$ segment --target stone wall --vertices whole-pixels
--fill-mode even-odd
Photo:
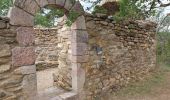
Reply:
[[[19,100],[19,98],[22,94],[22,86],[20,85],[22,80],[23,76],[15,73],[16,72],[12,72],[15,70],[15,67],[12,66],[12,50],[17,44],[15,37],[16,37],[16,33],[15,30],[9,28],[9,20],[8,18],[4,18],[0,17],[0,99],[3,100],[12,100],[17,99]]]
[[[59,70],[53,75],[54,77],[54,84],[59,87],[61,87],[68,90],[71,90],[71,80],[72,82],[71,73],[71,45],[71,28],[67,26],[66,26],[65,22],[66,20],[65,18],[67,17],[63,17],[59,19],[58,20],[58,43],[59,41],[58,46],[58,61],[59,65],[57,70]]]
[[[36,57],[36,62],[35,62],[37,70],[41,70],[49,68],[54,68],[58,67],[58,49],[59,51],[58,45],[59,41],[58,40],[58,34],[57,30],[58,31],[57,27],[55,28],[38,28],[40,29],[36,28],[35,30],[36,36],[35,41],[36,51],[37,59]]]
[[[38,55],[42,55],[43,49],[49,51],[43,61],[47,61],[51,60],[59,64],[58,68],[58,72],[54,73],[54,79],[55,85],[71,90],[72,85],[74,85],[75,89],[82,89],[82,85],[84,82],[84,76],[85,78],[84,90],[86,94],[87,100],[100,100],[99,98],[106,93],[112,92],[117,90],[131,82],[142,79],[147,74],[155,68],[156,64],[156,51],[155,28],[156,27],[154,23],[146,21],[125,21],[121,23],[116,23],[110,20],[92,16],[86,16],[86,25],[87,29],[83,28],[79,24],[74,30],[64,24],[66,19],[61,18],[59,23],[57,29],[51,30],[53,32],[49,32],[47,29],[41,30],[36,30],[37,35],[36,41],[36,45],[41,47],[36,50]],[[34,50],[34,32],[33,28],[22,26],[24,27],[18,27],[10,26],[8,18],[0,18],[0,86],[0,99],[5,100],[27,100],[26,98],[35,96],[37,91],[36,90],[36,72],[34,64],[35,57]],[[80,23],[83,21],[79,20],[75,23]],[[72,72],[74,77],[71,77],[71,70]],[[87,34],[86,29],[89,35],[89,41]],[[71,84],[73,80],[76,84]],[[88,48],[86,44],[88,39]],[[39,62],[41,57],[38,58]],[[88,49],[88,51],[84,50]]]
[[[85,71],[86,77],[85,75],[85,80],[84,89],[87,99],[88,100],[97,100],[107,93],[114,92],[130,83],[139,80],[143,79],[146,75],[156,67],[156,41],[155,36],[156,24],[148,21],[125,21],[120,23],[116,23],[113,21],[108,19],[104,19],[99,17],[91,16],[87,15],[86,18],[86,23],[87,31],[89,35],[88,47],[88,51],[83,54],[87,55],[83,58],[77,60],[82,62],[81,66]],[[72,86],[71,78],[71,65],[70,61],[71,55],[74,51],[71,52],[70,49],[71,42],[70,37],[74,38],[73,37],[74,32],[70,32],[70,28],[66,27],[64,24],[60,24],[61,28],[57,30],[59,34],[58,39],[59,42],[58,47],[60,48],[59,53],[59,65],[58,72],[54,76],[54,80],[57,86],[70,90]],[[79,47],[77,52],[81,52],[83,50],[87,48],[80,43],[79,42]],[[86,38],[81,38],[81,40],[76,41],[82,41]],[[80,33],[76,35],[79,37],[79,35],[84,33]],[[82,61],[88,60],[88,62],[84,62]],[[77,63],[77,67],[81,64]],[[79,75],[81,72],[76,73]],[[79,82],[81,83],[81,79]]]
[[[72,79],[76,83],[72,89],[76,91],[79,90],[79,86],[83,87],[83,84],[79,84],[78,80],[85,75],[80,74],[80,75],[76,74],[78,73],[80,68],[76,65],[78,61],[77,59],[79,58],[83,58],[85,54],[81,54],[81,56],[78,56],[79,52],[78,53],[76,48],[78,48],[77,43],[79,42],[75,39],[80,39],[77,36],[79,32],[75,30],[84,30],[85,28],[85,20],[83,15],[84,11],[79,1],[61,0],[14,0],[13,5],[10,9],[7,16],[9,17],[10,21],[9,20],[10,26],[10,30],[14,28],[14,32],[16,32],[16,36],[13,37],[14,41],[16,38],[17,44],[15,41],[9,42],[4,43],[5,39],[8,41],[10,39],[8,38],[3,39],[2,44],[8,45],[4,51],[2,48],[2,53],[6,50],[10,50],[12,53],[4,56],[8,58],[4,64],[9,65],[9,64],[11,60],[11,71],[7,76],[3,73],[4,80],[0,80],[1,90],[0,94],[0,99],[7,100],[33,100],[36,98],[37,94],[37,87],[36,70],[35,63],[36,57],[34,45],[35,45],[35,34],[33,26],[34,26],[34,18],[37,12],[44,7],[53,5],[57,8],[63,9],[66,15],[71,11],[75,11],[80,15],[71,26],[70,33],[71,29],[75,34],[75,38],[72,38],[74,45],[75,43],[74,47],[70,46],[70,42],[66,43],[64,36],[61,40],[66,46],[64,45],[59,52],[59,64],[61,64],[61,66],[64,61],[64,65],[68,65],[71,63],[70,67],[65,68],[65,67],[60,68],[62,67],[59,66],[59,68],[63,69],[78,68],[74,70],[75,73]],[[71,58],[75,58],[70,60],[69,62],[67,55],[66,56],[66,57],[61,54],[69,54],[69,51],[71,47],[71,51],[75,51],[73,56],[71,53]],[[4,20],[0,22],[0,26],[3,28],[8,28],[9,24],[7,26],[6,22],[7,23],[6,19],[2,19]],[[9,46],[10,42],[11,44],[16,43],[16,44],[13,48],[9,48]],[[4,70],[4,68],[10,69],[9,66],[7,66],[0,70]],[[69,97],[61,98],[67,100]],[[71,77],[70,76],[69,72],[67,77]],[[1,34],[6,35],[4,32]],[[9,78],[8,75],[12,75]],[[64,48],[69,48],[65,50]],[[78,93],[77,91],[75,95]]]
[[[11,26],[9,18],[5,17],[0,17],[0,100],[30,100],[35,97],[37,92],[36,89],[36,70],[34,65],[31,65],[35,63],[35,56],[33,44],[34,38],[34,30],[32,30],[32,28],[27,27],[23,27]],[[29,47],[26,46],[29,45]]]
[[[92,16],[87,16],[86,19],[86,23],[87,29],[89,36],[89,46],[88,44],[89,52],[89,57],[88,61],[89,62],[84,65],[86,72],[86,78],[85,87],[84,87],[87,94],[87,100],[100,100],[100,99],[105,93],[109,93],[117,90],[131,82],[134,81],[142,79],[142,78],[156,67],[156,44],[155,35],[156,26],[154,23],[146,21],[125,21],[120,23],[116,23],[113,21],[106,19],[99,18]]]

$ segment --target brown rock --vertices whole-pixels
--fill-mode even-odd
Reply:
[[[9,45],[5,44],[1,44],[0,47],[0,57],[6,57],[11,56],[11,50]]]
[[[12,63],[14,67],[21,66],[29,65],[33,65],[35,63],[35,59],[36,57],[34,47],[17,47],[13,49],[12,52]]]
[[[36,69],[35,65],[31,65],[33,66],[23,66],[18,68],[13,72],[16,74],[20,74],[25,75],[32,74],[36,73]]]
[[[59,1],[57,0],[48,0],[48,3],[51,4],[56,4],[56,1]]]
[[[11,57],[3,57],[1,58],[0,59],[0,65],[3,64],[7,63],[11,61]]]
[[[11,7],[13,8],[10,8],[8,16],[10,19],[10,24],[13,25],[30,26],[33,26],[34,24],[34,17],[23,10],[19,8],[15,7]]]
[[[108,22],[104,21],[100,21],[100,23],[104,25],[108,25]]]
[[[6,28],[7,26],[7,25],[4,21],[0,20],[0,29]]]
[[[2,90],[0,90],[0,98],[2,98],[6,96],[7,94]]]
[[[84,30],[86,29],[85,19],[83,15],[81,16],[79,16],[72,25],[71,28],[71,29],[75,29]]]
[[[33,15],[35,15],[38,10],[40,9],[36,2],[33,0],[14,0],[14,5],[16,5],[16,6],[21,8],[30,13]]]
[[[75,1],[76,0],[66,0],[65,3],[64,8],[68,10],[70,10],[73,5],[74,5]],[[58,1],[59,0],[57,0],[57,1]]]
[[[34,44],[35,37],[35,33],[33,28],[21,27],[17,29],[17,39],[18,43],[22,46],[30,46]]]
[[[5,65],[0,65],[0,74],[4,73],[5,72],[10,70],[11,66],[12,65],[9,64]]]
[[[65,0],[56,0],[56,5],[60,7],[64,7]]]
[[[44,6],[48,5],[48,1],[46,0],[36,0],[36,1],[40,7],[46,7]]]
[[[87,28],[94,29],[96,27],[95,22],[96,21],[88,21],[86,24]]]

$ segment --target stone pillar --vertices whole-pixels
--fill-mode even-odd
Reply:
[[[31,0],[27,0],[24,3],[18,0],[15,0],[14,3],[15,6],[10,9],[8,16],[10,19],[10,24],[12,25],[10,26],[15,28],[17,33],[16,38],[18,44],[12,49],[12,65],[14,69],[14,73],[22,75],[23,78],[21,82],[22,90],[22,94],[21,99],[28,100],[33,100],[37,93],[37,82],[36,75],[35,58],[36,60],[34,44],[35,36],[33,27],[34,23],[34,15],[39,8],[37,4],[34,2],[29,1]],[[21,6],[21,4],[24,5],[26,6]]]
[[[81,94],[81,96],[82,97],[78,98],[83,100],[83,97],[82,96],[85,96],[83,92],[83,89],[85,81],[85,71],[84,67],[85,69],[84,63],[86,63],[88,59],[87,50],[88,34],[86,30],[85,20],[84,16],[79,16],[81,17],[78,17],[76,21],[73,23],[71,27],[72,31],[71,47],[72,51],[72,89],[78,93],[80,97]]]
[[[19,45],[12,50],[12,63],[15,68],[16,66],[16,71],[17,73],[21,73],[24,77],[23,78],[22,84],[23,92],[23,98],[26,100],[34,100],[32,99],[36,96],[37,90],[37,85],[36,72],[35,61],[36,57],[35,54],[34,41],[35,39],[34,30],[33,28],[25,27],[20,27],[16,29],[17,33],[17,37],[16,38]]]

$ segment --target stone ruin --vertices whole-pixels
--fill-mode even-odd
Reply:
[[[0,17],[0,100],[73,100],[102,100],[103,95],[116,91],[134,81],[141,80],[148,74],[155,69],[156,65],[156,24],[148,21],[125,21],[121,23],[116,23],[111,20],[98,17],[89,14],[85,14],[83,10],[78,8],[82,7],[79,2],[71,2],[71,0],[15,0],[14,5],[9,12],[8,17]],[[53,29],[34,29],[34,16],[38,10],[47,5],[54,5],[58,8],[62,8],[67,12],[74,10],[78,11],[80,15],[70,28],[64,24],[68,17],[66,16],[60,18],[58,26]],[[53,86],[61,88],[65,91],[54,95],[51,90],[47,95],[53,95],[49,98],[39,94],[37,90],[37,72],[40,70],[45,70],[52,67],[57,68],[57,71],[53,73]]]

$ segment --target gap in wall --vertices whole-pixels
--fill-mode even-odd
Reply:
[[[38,92],[42,92],[54,87],[54,85],[53,74],[57,72],[58,64],[58,49],[57,45],[58,43],[58,39],[57,34],[58,36],[57,29],[57,18],[58,18],[64,15],[63,11],[52,6],[48,6],[39,11],[36,15],[35,20],[35,24],[34,28],[36,35],[35,42],[36,50],[36,54],[37,56],[35,64],[36,64],[36,68],[37,72],[36,71],[37,77],[37,88]]]

